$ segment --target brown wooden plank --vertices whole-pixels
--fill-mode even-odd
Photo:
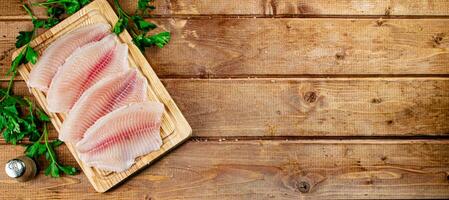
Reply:
[[[148,50],[147,57],[160,76],[191,76],[210,77],[275,75],[282,76],[306,75],[315,74],[321,75],[354,74],[362,75],[423,74],[449,74],[449,54],[447,50],[449,46],[449,29],[447,29],[448,19],[424,19],[420,20],[396,19],[389,20],[367,19],[219,19],[204,20],[196,19],[186,20],[178,19],[176,20],[159,20],[159,24],[173,33],[173,39],[168,46],[161,49],[154,48]]]
[[[393,140],[317,141],[299,140],[301,141],[264,141],[188,142],[115,189],[104,194],[95,193],[84,174],[56,179],[46,177],[41,174],[34,180],[26,183],[17,183],[7,178],[4,173],[0,173],[0,199],[49,199],[96,199],[100,198],[117,199],[296,199],[387,199],[404,198],[408,199],[439,198],[449,198],[449,141],[401,141]],[[0,164],[21,153],[23,148],[1,145]],[[59,154],[65,163],[75,163],[65,147],[60,147]],[[309,192],[301,193],[299,187],[304,182],[310,185]]]
[[[147,50],[146,56],[159,77],[223,77],[276,76],[304,76],[313,74],[324,76],[347,75],[420,75],[425,74],[440,75],[449,73],[449,38],[448,19],[415,19],[411,20],[399,19],[384,20],[379,27],[377,19],[359,19],[355,20],[337,19],[221,19],[199,20],[200,19],[183,20],[162,19],[157,22],[164,28],[172,32],[173,38],[169,45],[161,49],[156,47]],[[32,24],[27,21],[0,21],[0,62],[1,68],[0,73],[3,78],[10,64],[10,53],[19,30],[27,30]]]
[[[333,79],[237,79],[209,80],[168,79],[163,81],[173,97],[193,128],[195,136],[369,136],[391,136],[448,135],[449,129],[449,79],[445,78],[361,78],[357,79],[337,78]]]
[[[310,16],[330,15],[334,16],[351,15],[363,15],[361,16],[372,15],[411,16],[445,16],[449,15],[449,2],[444,0],[429,1],[427,0],[396,0],[392,1],[378,0],[316,0],[312,1],[302,0],[266,0],[244,1],[232,0],[234,1],[218,0],[204,0],[200,1],[182,0],[171,1],[167,0],[155,0],[156,9],[153,13],[160,16],[199,15],[236,15],[275,16],[291,15]],[[20,18],[27,17],[21,6],[21,1],[17,0],[0,0],[0,18]],[[121,5],[129,12],[133,12],[137,4],[137,0],[128,1],[120,0]],[[45,13],[43,9],[35,8],[36,14],[40,17],[45,17]],[[37,2],[39,1],[33,0],[30,2]],[[112,4],[112,0],[108,1]]]
[[[172,96],[192,127],[194,136],[209,137],[248,136],[397,136],[448,135],[449,129],[449,78],[367,78],[299,79],[294,79],[221,79],[215,80],[193,79],[166,79],[162,80],[168,91]],[[28,90],[23,82],[18,82],[15,89],[19,95],[29,95]]]

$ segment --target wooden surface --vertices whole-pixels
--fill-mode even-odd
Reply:
[[[88,166],[79,159],[78,154],[74,144],[66,144],[69,149],[96,191],[100,192],[104,192],[126,179],[163,155],[189,138],[192,132],[191,128],[178,108],[137,46],[133,44],[132,39],[126,31],[118,36],[119,42],[128,45],[129,54],[128,58],[131,67],[135,67],[144,75],[148,82],[148,99],[152,101],[157,101],[164,104],[165,110],[162,117],[161,126],[161,130],[162,144],[159,150],[151,152],[136,159],[136,161],[131,167],[124,171],[119,173],[107,171]],[[41,55],[46,48],[59,38],[72,31],[82,26],[98,23],[108,23],[112,27],[117,22],[118,18],[106,0],[96,0],[48,31],[37,37],[31,42],[31,46]],[[64,113],[52,113],[47,110],[47,101],[45,93],[33,88],[31,90],[38,103],[49,116],[52,123],[56,130],[60,130],[66,114]],[[19,72],[25,82],[29,82],[29,76],[33,66],[30,62],[28,64],[20,66]],[[18,49],[13,53],[13,57],[17,56],[22,50]]]
[[[338,141],[332,140],[269,141],[211,141],[203,142],[189,141],[138,175],[111,191],[103,194],[96,193],[83,174],[57,179],[53,179],[40,174],[37,179],[27,183],[19,184],[9,180],[5,174],[0,174],[0,182],[5,191],[2,195],[4,199],[17,198],[29,198],[32,193],[34,199],[98,199],[102,198],[113,199],[300,199],[319,198],[323,199],[336,198],[342,199],[353,198],[359,199],[426,198],[443,198],[449,195],[448,173],[449,169],[449,140],[435,141],[421,140],[417,141],[365,140]],[[5,162],[9,156],[20,155],[22,148],[3,145],[0,161]],[[62,148],[60,154],[67,163],[75,163],[74,159]],[[300,192],[303,182],[310,184],[309,192]]]
[[[157,0],[156,19],[150,19],[171,32],[174,39],[163,49],[147,49],[146,57],[193,128],[193,138],[128,181],[107,193],[99,194],[94,191],[84,174],[56,179],[40,175],[31,182],[21,184],[10,181],[0,172],[0,198],[44,199],[49,198],[81,199],[289,199],[400,199],[449,198],[449,1],[443,0],[325,0],[297,1],[287,0],[223,1]],[[0,0],[0,78],[4,81],[17,31],[31,29],[31,23],[17,0],[13,1]],[[7,145],[1,140],[1,163],[22,153],[23,148]],[[30,96],[22,79],[17,79],[14,90],[17,94]],[[66,147],[58,149],[64,163],[76,164]],[[132,10],[137,1],[121,1],[127,10]],[[37,9],[38,16],[46,16],[42,9]],[[52,129],[52,137],[56,138],[56,132]],[[306,191],[304,185],[312,186]]]

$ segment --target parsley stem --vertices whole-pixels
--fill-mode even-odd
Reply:
[[[39,142],[39,144],[42,140],[45,134],[41,134],[41,135],[37,142]],[[45,128],[46,130],[46,125]]]
[[[11,76],[9,81],[7,91],[5,96],[9,96],[10,94],[11,88],[12,90],[13,83],[17,73],[17,70],[15,70]]]
[[[130,32],[132,37],[134,38],[138,36],[138,35],[134,29],[133,28],[129,28],[129,32]]]
[[[114,0],[114,4],[117,9],[118,13],[119,13],[119,17],[126,16],[124,17],[131,18],[122,8],[118,1],[119,0]]]
[[[56,159],[54,158],[52,153],[49,152],[52,151],[51,147],[49,146],[48,137],[47,125],[45,122],[43,126],[44,128],[43,132],[44,138],[44,139],[47,150],[52,162],[55,162],[57,165]]]
[[[66,0],[60,0],[56,1],[44,2],[38,2],[30,4],[33,6],[44,6],[53,4],[66,3],[71,3],[74,1]]]
[[[8,87],[5,94],[4,95],[0,101],[1,102],[5,99],[9,97],[10,97],[10,95],[14,80],[17,74],[17,67],[19,66],[11,66],[11,68],[15,70],[11,71],[14,73],[12,74],[8,83]],[[27,46],[22,49],[18,56],[21,54],[24,54],[29,44],[27,44]],[[12,64],[14,65],[18,65],[18,61],[17,64]]]
[[[28,6],[27,4],[23,4],[23,7],[28,14],[33,20],[37,18],[33,15],[33,14],[31,10]]]

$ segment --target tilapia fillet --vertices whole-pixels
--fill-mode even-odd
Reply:
[[[78,49],[68,58],[66,62],[58,71],[52,81],[47,96],[48,109],[52,112],[68,112],[74,104],[83,93],[86,90],[103,78],[112,75],[123,72],[129,69],[128,64],[128,49],[126,45],[117,43],[116,36],[111,34],[98,42],[88,44]]]
[[[164,110],[163,104],[156,102],[144,102],[140,103],[135,103],[118,109],[108,114],[101,118],[91,127],[87,131],[84,138],[77,143],[76,147],[80,159],[89,166],[111,171],[120,172],[129,168],[135,161],[137,157],[159,149],[162,144],[160,133],[161,117]]]
[[[90,127],[100,118],[112,111],[118,108],[132,103],[143,102],[147,100],[147,81],[137,70],[133,69],[123,73],[111,76],[100,81],[85,92],[75,104],[64,121],[59,135],[59,139],[65,142],[69,142],[74,144],[83,138],[85,132]]]
[[[98,24],[88,25],[77,30],[69,33],[63,36],[59,39],[55,41],[47,48],[45,50],[34,67],[33,68],[30,73],[29,86],[45,92],[47,91],[54,76],[58,70],[64,63],[69,56],[77,49],[89,43],[100,40],[104,37],[110,33],[110,25],[103,23],[96,23]]]

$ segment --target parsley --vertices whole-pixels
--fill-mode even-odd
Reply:
[[[30,16],[34,26],[31,31],[20,31],[15,44],[16,48],[22,48],[17,56],[13,60],[7,74],[11,75],[7,89],[0,89],[0,128],[2,135],[6,142],[15,145],[27,138],[33,143],[26,145],[25,155],[33,158],[37,158],[44,155],[49,164],[45,170],[45,174],[54,177],[59,177],[63,173],[69,175],[75,174],[77,170],[74,167],[61,164],[58,160],[54,150],[64,142],[58,140],[50,141],[48,139],[47,123],[51,122],[46,113],[34,105],[29,99],[22,97],[13,95],[11,90],[18,71],[18,67],[22,64],[30,63],[35,64],[38,58],[38,53],[29,45],[38,28],[49,28],[59,23],[60,17],[65,13],[69,14],[77,11],[82,6],[88,3],[88,0],[81,0],[77,3],[73,0],[48,0],[46,3],[48,19],[44,20],[37,19],[32,13],[28,6],[24,3],[23,7]],[[54,6],[49,6],[50,3]]]
[[[152,5],[149,5],[150,2],[153,2],[153,0],[139,0],[138,3],[138,7],[137,7],[139,11],[141,11],[142,14],[145,14],[149,10],[153,10],[156,8]]]
[[[146,47],[157,46],[161,48],[167,44],[170,40],[171,36],[169,32],[162,32],[157,34],[151,35],[146,35],[150,31],[158,27],[155,24],[144,20],[145,19],[141,16],[150,11],[155,9],[155,7],[148,4],[154,0],[139,0],[137,5],[137,9],[134,15],[131,16],[124,11],[118,2],[118,0],[114,0],[114,4],[118,12],[119,18],[115,25],[112,31],[118,35],[126,29],[129,31],[133,38],[134,44],[143,52]],[[140,11],[141,15],[136,14]],[[131,23],[134,26],[130,26]]]
[[[20,31],[18,36],[16,38],[16,42],[15,44],[16,48],[19,48],[30,42],[32,37],[33,37],[34,31]]]
[[[136,46],[138,46],[141,51],[142,51],[146,50],[144,49],[145,47],[155,45],[161,48],[170,41],[170,33],[168,32],[161,32],[161,33],[154,35],[150,36],[146,36],[142,34],[139,35],[133,38],[133,41]]]
[[[65,13],[69,14],[69,15],[73,14],[79,10],[80,10],[82,6],[86,5],[91,1],[89,0],[48,0],[45,2],[34,3],[31,5],[36,6],[41,6],[49,8],[54,7],[59,7],[60,9],[64,9]]]
[[[27,156],[32,158],[36,158],[40,156],[45,155],[46,160],[49,162],[49,166],[45,170],[45,175],[53,177],[60,177],[60,172],[69,175],[73,175],[77,172],[76,168],[71,166],[67,166],[60,164],[55,153],[54,149],[61,145],[63,142],[59,140],[55,140],[50,142],[48,140],[48,133],[46,125],[44,125],[44,129],[42,134],[39,139],[32,144],[27,146],[25,152]],[[42,138],[45,141],[42,144]]]
[[[135,27],[139,30],[144,31],[146,33],[151,30],[157,28],[157,26],[153,23],[145,21],[141,16],[140,16],[135,15],[131,17],[134,23]]]

